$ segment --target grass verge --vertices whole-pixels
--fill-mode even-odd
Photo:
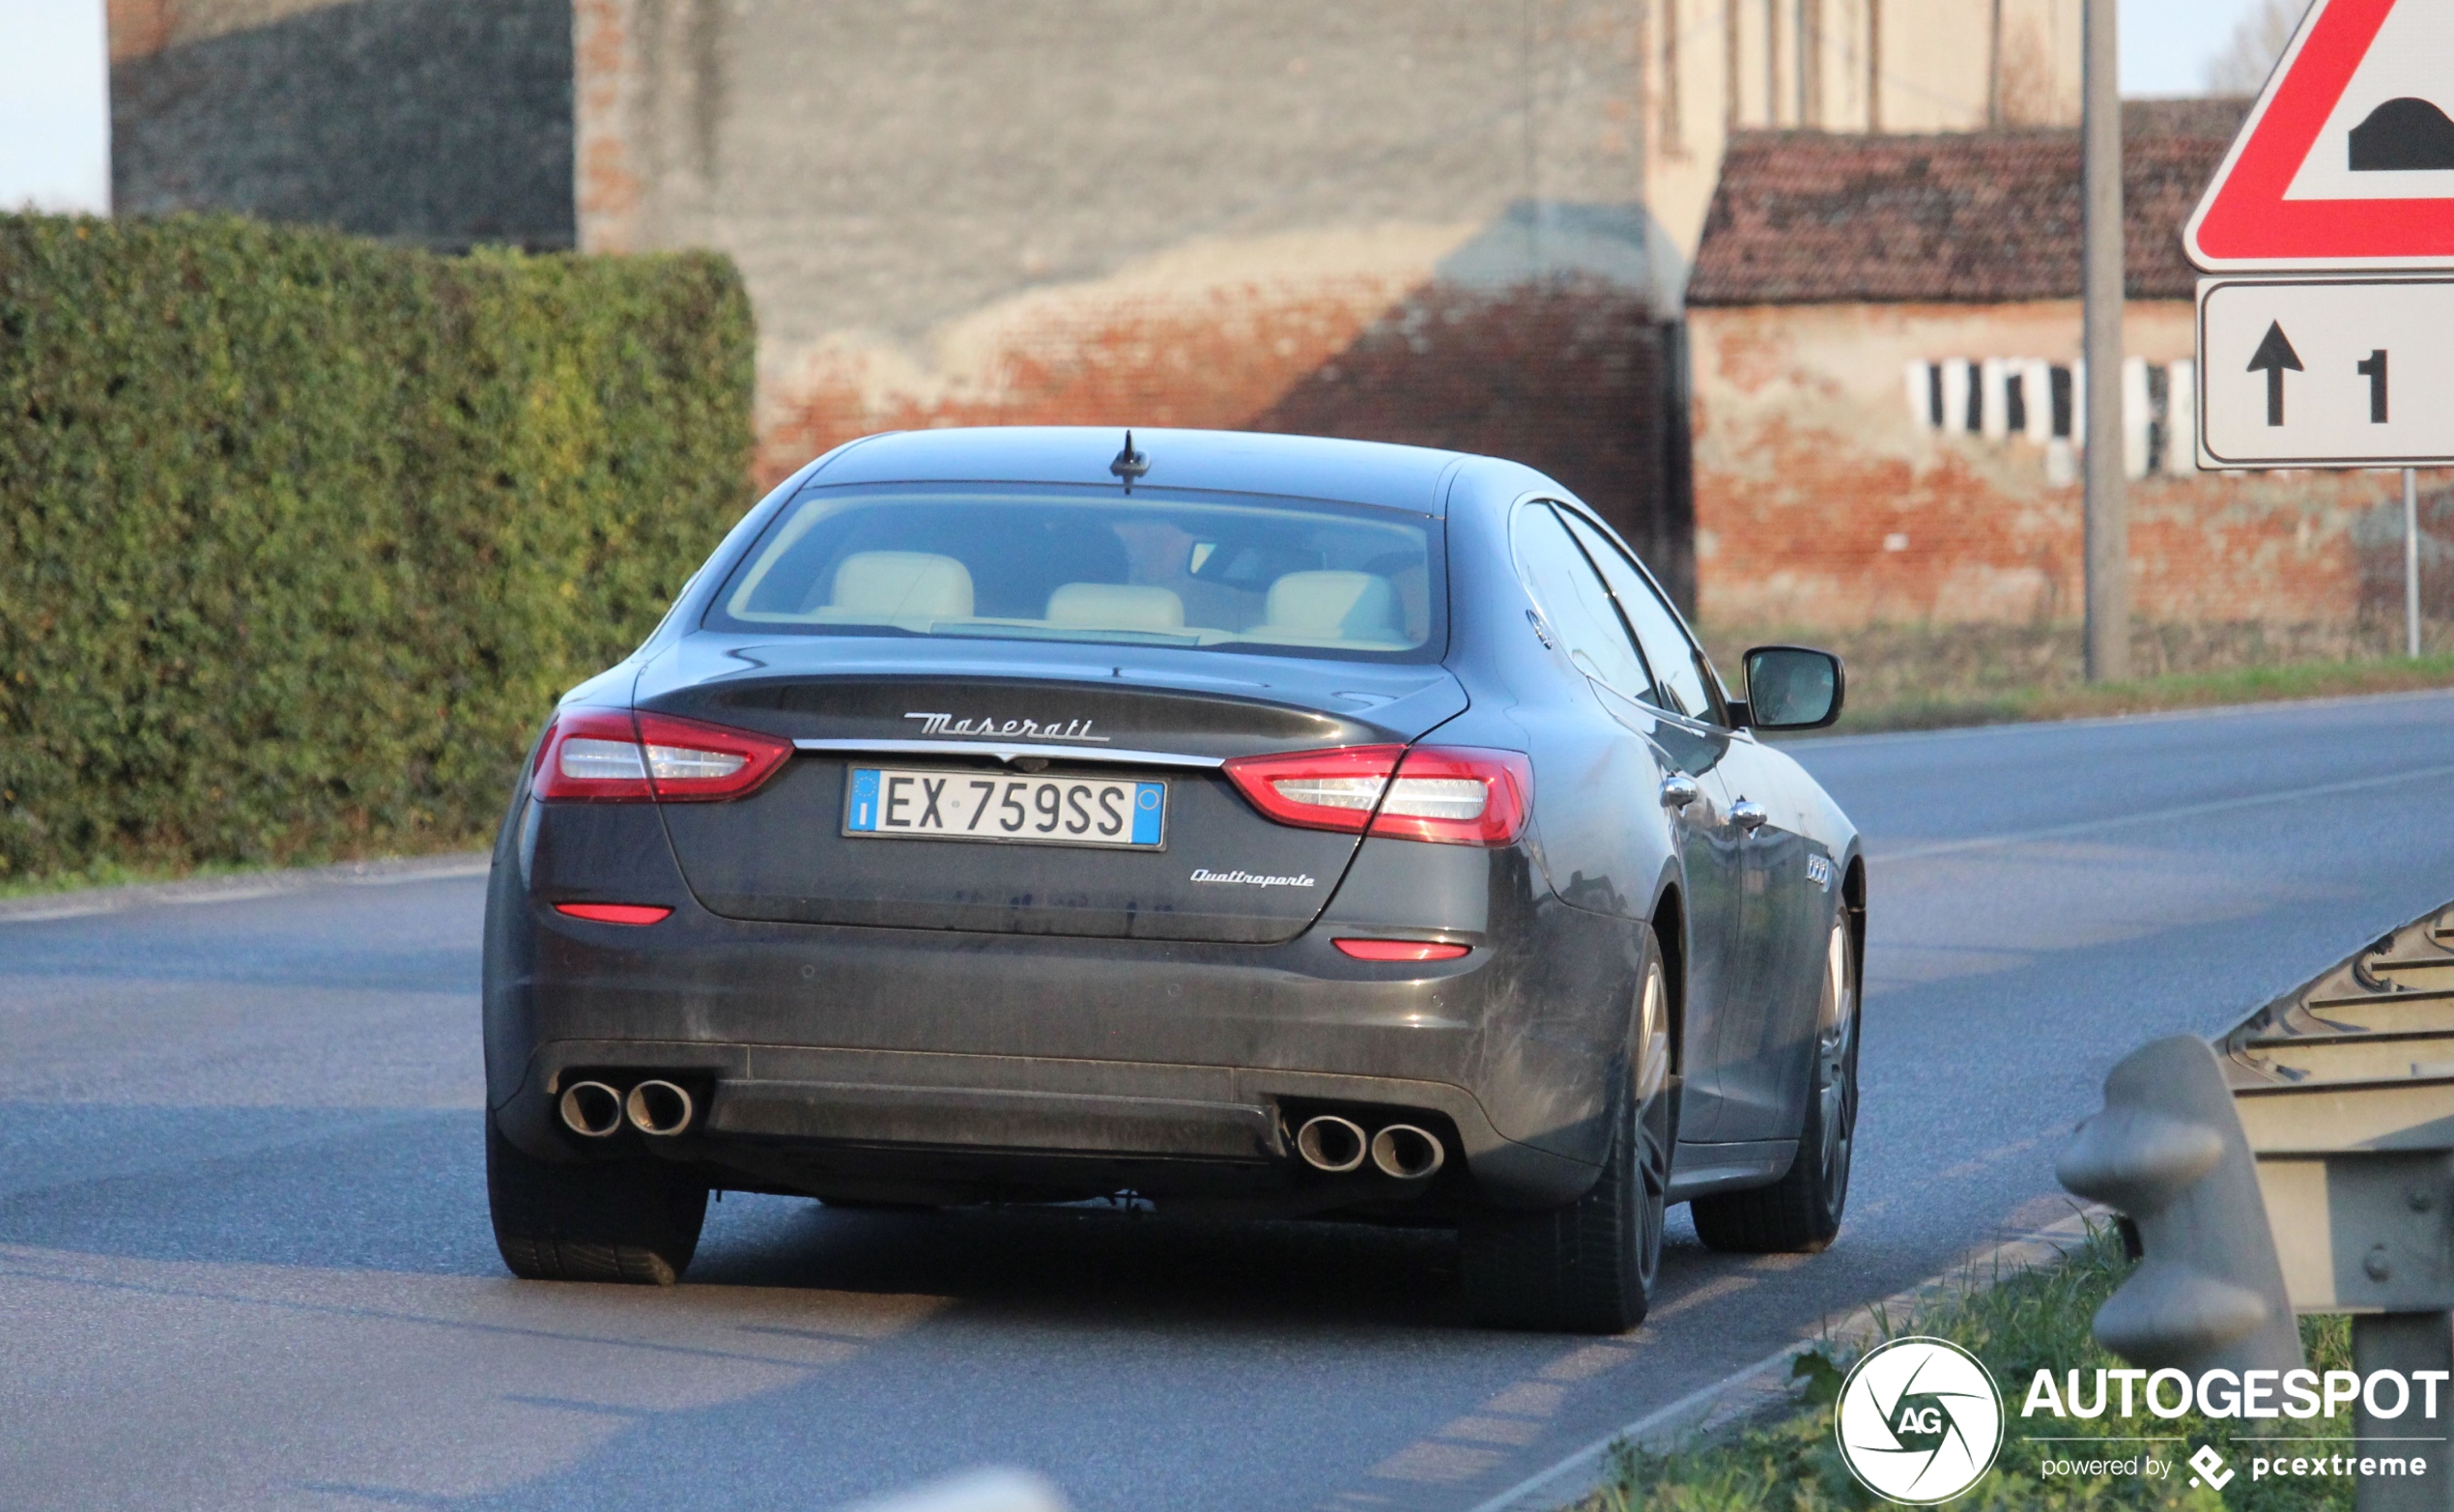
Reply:
[[[1849,701],[1836,733],[1853,733],[2108,716],[2232,704],[2454,687],[2454,622],[2439,620],[2424,625],[2422,659],[2400,658],[2404,627],[2394,624],[2137,623],[2131,640],[2132,680],[2094,685],[2085,679],[2082,626],[2062,623],[1884,624],[1823,631],[1773,626],[1704,625],[1706,644],[1726,675],[1734,675],[1747,645],[1788,642],[1822,646],[1842,656],[1848,667]]]
[[[217,879],[278,872],[357,862],[414,860],[427,856],[491,849],[494,838],[490,831],[459,837],[439,837],[433,844],[410,851],[389,848],[379,854],[307,854],[282,860],[258,863],[214,862],[185,866],[139,866],[100,860],[77,870],[18,877],[0,877],[0,900],[106,888]]]
[[[2114,716],[2206,707],[2454,687],[2454,653],[2421,658],[2255,667],[2074,687],[2012,689],[1976,698],[1906,698],[1848,707],[1833,732],[1846,734]]]
[[[2172,1508],[2207,1512],[2351,1512],[2354,1481],[2285,1476],[2253,1482],[2246,1469],[2251,1457],[2277,1453],[2276,1438],[2306,1440],[2348,1434],[2348,1419],[2212,1420],[2192,1414],[2179,1419],[2020,1417],[2028,1384],[2038,1369],[2085,1372],[2123,1365],[2095,1343],[2090,1330],[2095,1311],[2130,1270],[2108,1228],[2096,1232],[2062,1262],[1938,1297],[1907,1317],[1879,1320],[1879,1339],[1916,1333],[1948,1339],[1969,1349],[1989,1366],[2005,1392],[2006,1440],[1993,1470],[1953,1508],[2087,1512],[2091,1509]],[[1571,1512],[1810,1512],[1885,1506],[1851,1478],[1834,1443],[1832,1406],[1842,1377],[1864,1348],[1826,1346],[1801,1357],[1797,1374],[1804,1386],[1794,1412],[1722,1441],[1660,1454],[1616,1444],[1608,1481]],[[2144,1446],[2177,1467],[2169,1476],[2040,1476],[2042,1459],[2135,1460]],[[2303,1341],[2312,1369],[2350,1369],[2350,1320],[2332,1317],[2303,1320]],[[2222,1493],[2192,1485],[2185,1460],[2202,1444],[2212,1444],[2238,1473]],[[2173,1436],[2176,1441],[2143,1445],[2118,1435]],[[2341,1445],[2313,1445],[2304,1453],[2340,1452]]]

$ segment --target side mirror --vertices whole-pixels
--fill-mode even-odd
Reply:
[[[1843,704],[1846,678],[1840,659],[1832,653],[1800,646],[1775,645],[1751,648],[1743,658],[1747,686],[1747,723],[1755,729],[1768,731],[1800,730],[1826,727],[1838,719]]]

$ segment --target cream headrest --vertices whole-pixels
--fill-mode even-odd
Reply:
[[[1355,571],[1305,571],[1283,575],[1272,584],[1267,598],[1268,628],[1277,632],[1369,641],[1403,639],[1397,623],[1397,600],[1393,587],[1385,578]]]
[[[969,618],[975,610],[972,578],[963,563],[953,557],[927,553],[875,551],[857,553],[844,558],[836,569],[831,609],[892,618]]]

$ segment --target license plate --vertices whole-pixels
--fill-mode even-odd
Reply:
[[[1167,784],[1155,781],[1005,775],[963,771],[857,767],[849,771],[843,833],[875,838],[952,840],[1146,849],[1163,848]]]

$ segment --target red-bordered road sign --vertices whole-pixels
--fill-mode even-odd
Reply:
[[[2185,228],[2184,245],[2192,261],[2207,271],[2454,269],[2454,0],[2315,0]]]

